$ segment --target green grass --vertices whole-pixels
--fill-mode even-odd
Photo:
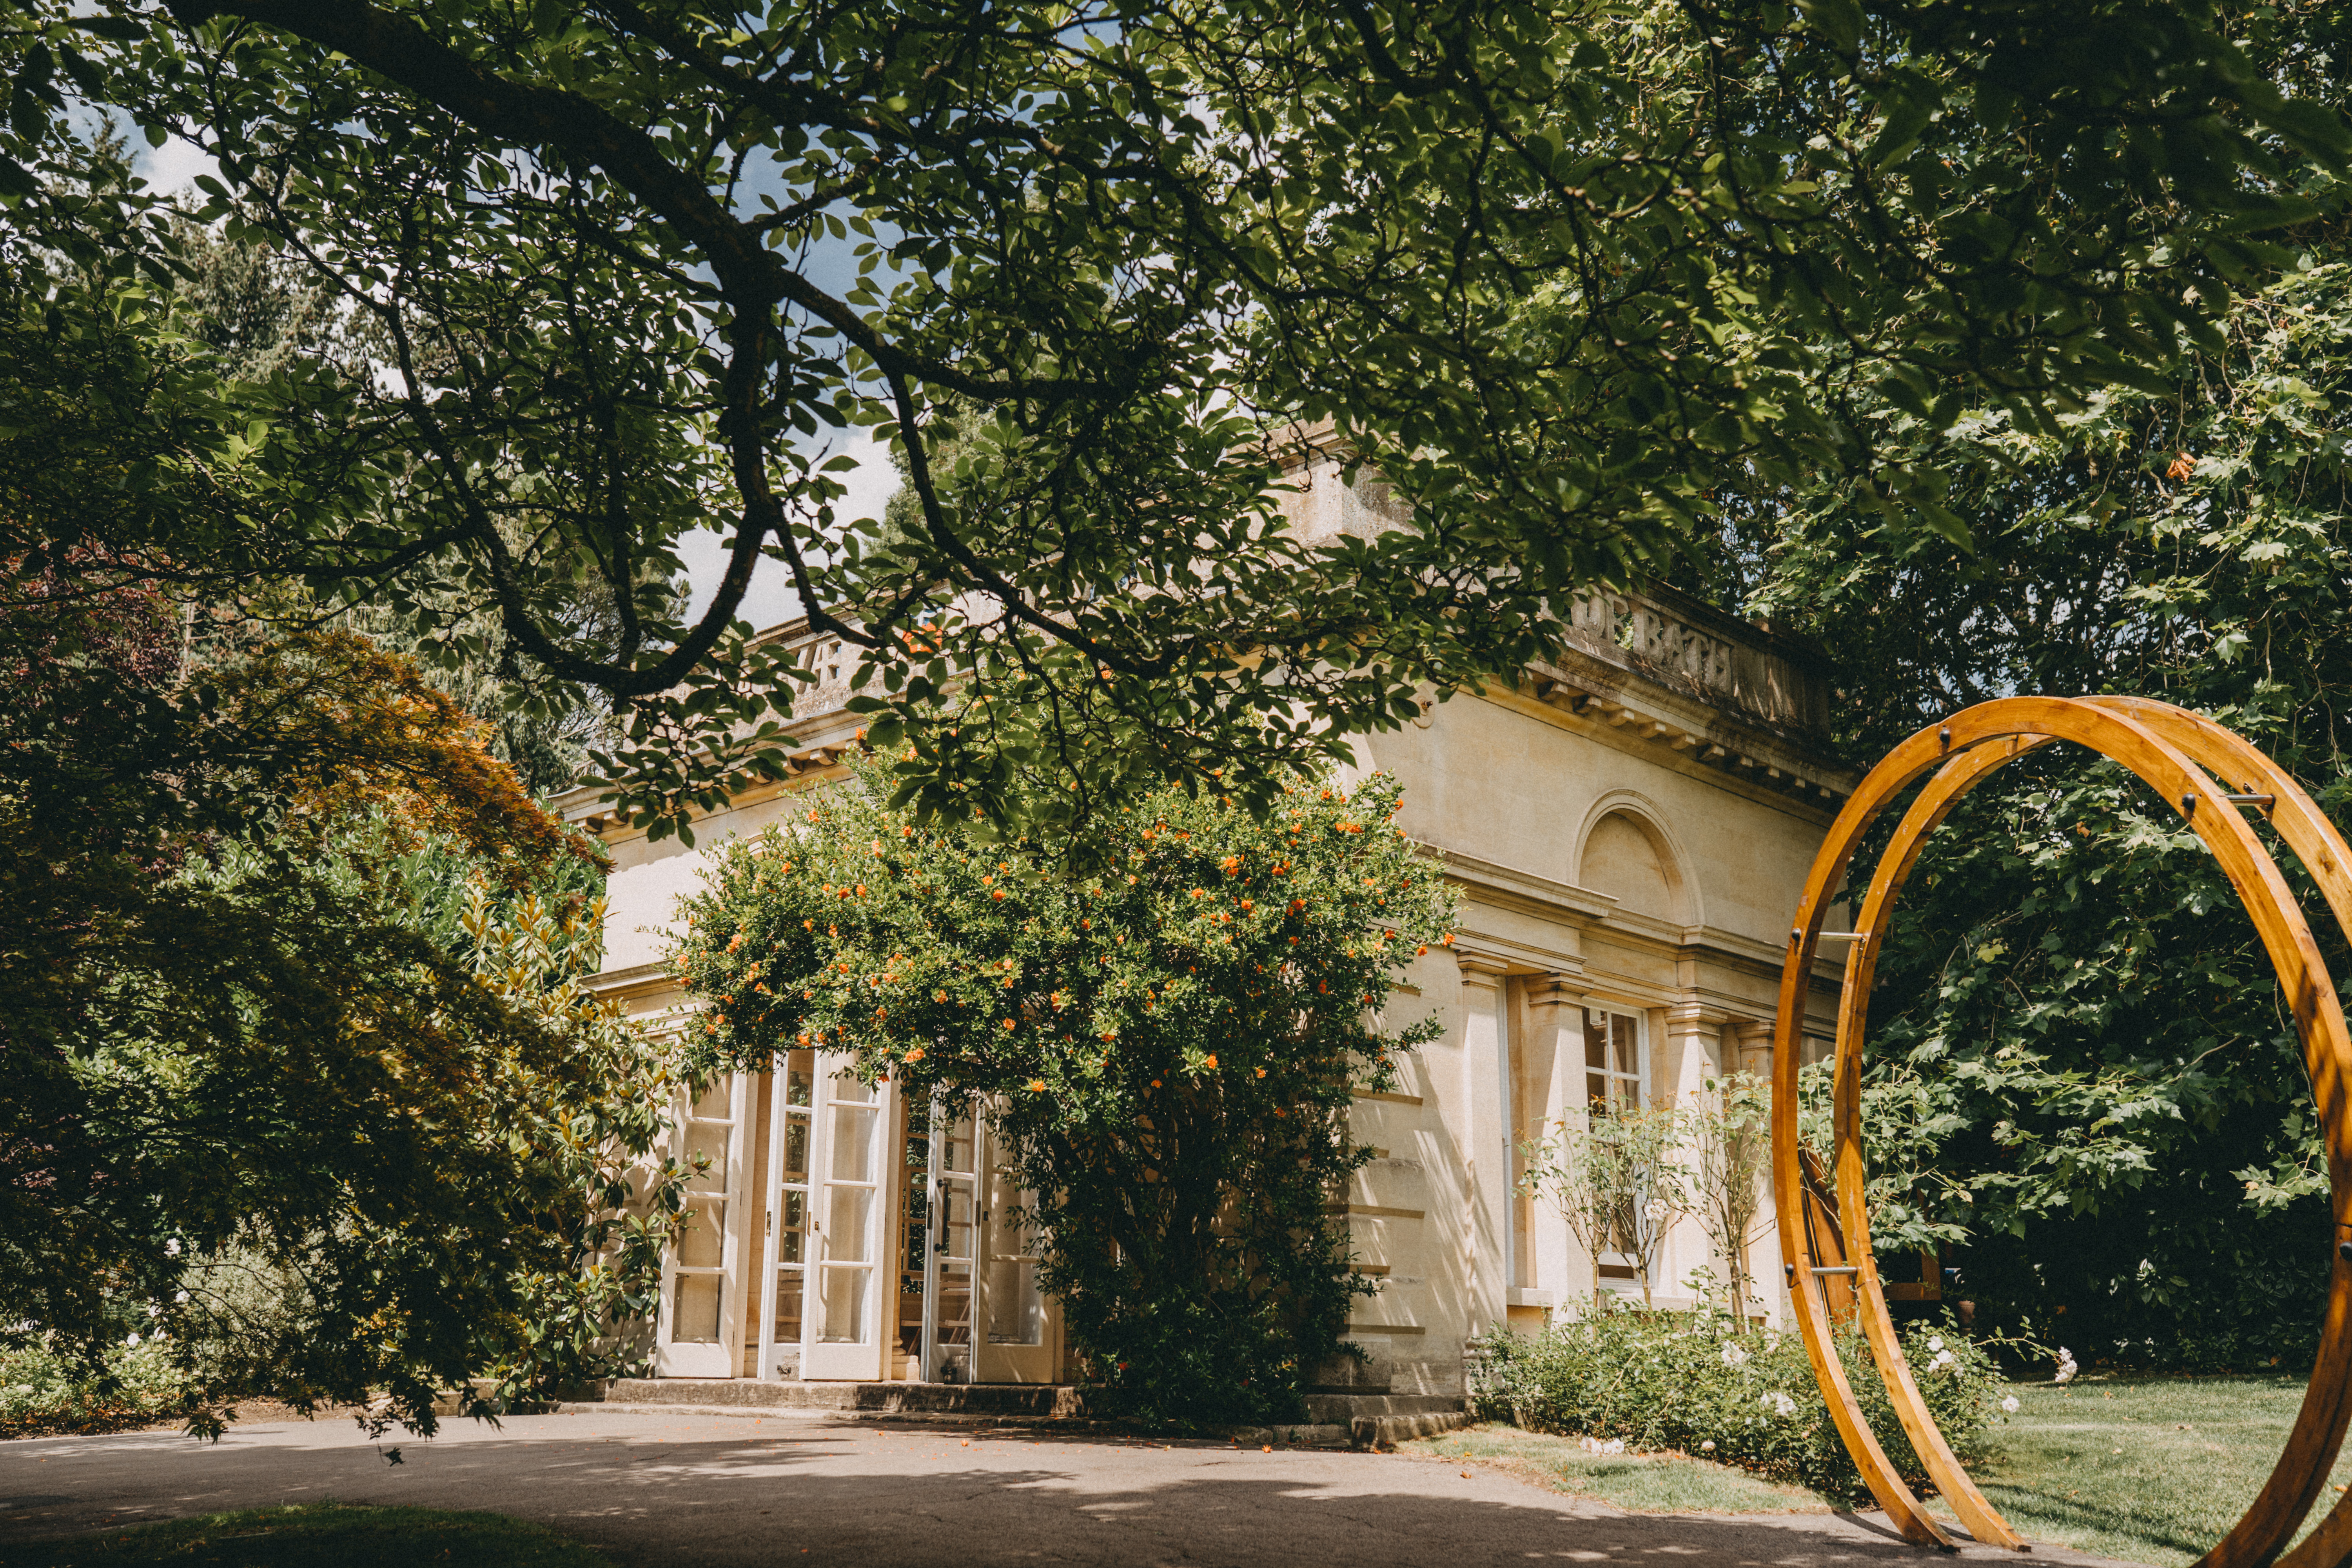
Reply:
[[[1633,1512],[1827,1512],[1830,1503],[1810,1489],[1764,1479],[1737,1468],[1675,1455],[1597,1455],[1583,1450],[1576,1438],[1528,1432],[1506,1425],[1489,1424],[1398,1445],[1400,1452],[1451,1460],[1475,1460],[1508,1470],[1552,1489]]]
[[[1990,1501],[2027,1538],[2163,1568],[2180,1568],[2202,1554],[2243,1512],[2277,1459],[2304,1394],[2305,1379],[2283,1376],[2180,1377],[2093,1374],[2062,1389],[2044,1384],[2015,1385],[2021,1410],[1994,1432],[2000,1453],[1972,1469]],[[2330,1485],[2352,1483],[2352,1465],[2340,1460]],[[2313,1525],[2335,1502],[2332,1489],[2313,1509]]]
[[[2021,1409],[1993,1430],[1994,1453],[1970,1468],[1990,1500],[2027,1539],[2159,1568],[2184,1568],[2204,1553],[2242,1513],[2274,1465],[2304,1394],[2304,1378],[2269,1375],[2188,1377],[2093,1373],[2063,1389],[2045,1384],[2011,1385]],[[1491,1425],[1400,1446],[1402,1452],[1492,1464],[1550,1488],[1633,1512],[1826,1511],[1832,1501],[1804,1488],[1766,1480],[1712,1462],[1675,1455],[1602,1457],[1584,1452],[1578,1440]],[[2330,1477],[2330,1486],[2352,1486],[2352,1450]],[[2315,1506],[2306,1531],[2335,1503],[2332,1489]],[[1931,1510],[1949,1519],[1948,1506],[1930,1499]]]
[[[171,1564],[175,1568],[311,1568],[324,1562],[347,1568],[610,1568],[604,1555],[538,1526],[495,1514],[391,1507],[343,1507],[331,1503],[218,1513],[133,1529],[0,1547],[0,1568],[124,1568],[128,1565]]]

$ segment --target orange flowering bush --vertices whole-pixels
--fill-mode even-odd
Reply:
[[[877,772],[824,796],[786,827],[719,849],[675,960],[687,984],[711,1002],[701,1042],[715,1062],[751,1067],[796,1045],[854,1052],[863,1071],[921,1089],[980,1096],[1022,1184],[1033,1190],[1041,1274],[1105,1394],[1144,1414],[1206,1419],[1281,1418],[1294,1414],[1306,1372],[1339,1348],[1349,1298],[1366,1289],[1349,1271],[1346,1236],[1324,1213],[1332,1190],[1370,1155],[1347,1138],[1351,1091],[1392,1082],[1391,1052],[1436,1037],[1433,1018],[1390,1016],[1391,992],[1420,952],[1448,939],[1454,904],[1434,866],[1391,824],[1402,790],[1392,778],[1291,789],[1263,817],[1213,797],[1164,790],[1100,826],[1075,872],[982,831],[919,827],[887,805],[887,780]]]

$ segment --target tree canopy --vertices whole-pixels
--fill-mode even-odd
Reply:
[[[778,562],[818,626],[864,650],[863,696],[910,804],[1066,826],[1153,777],[1204,777],[1263,805],[1290,769],[1555,637],[1564,589],[1662,569],[1705,533],[1728,475],[1821,482],[1890,528],[1959,533],[1937,456],[1956,420],[1986,410],[2040,432],[2093,387],[2139,384],[2284,258],[2270,237],[2334,207],[2347,141],[2321,5],[2241,7],[2186,0],[1609,5],[971,2],[699,9],[662,1],[543,5],[16,0],[0,31],[15,85],[4,165],[12,224],[99,267],[172,272],[169,236],[71,195],[51,178],[86,105],[209,152],[204,220],[298,258],[384,345],[366,372],[295,362],[230,386],[173,506],[68,507],[33,482],[4,497],[12,556],[72,532],[121,570],[204,585],[265,574],[436,616],[489,612],[529,667],[629,707],[620,797],[665,828],[777,755],[795,671],[736,620],[756,562]],[[1323,429],[1394,485],[1412,521],[1368,539],[1288,535],[1268,499],[1288,446]],[[824,436],[863,426],[900,448],[919,517],[884,541],[851,528]],[[689,624],[668,592],[686,532],[717,521],[730,553],[713,602]],[[216,366],[169,344],[131,411]],[[934,450],[942,409],[961,445]]]
[[[2084,1354],[2239,1368],[2309,1353],[2329,1272],[2331,1217],[2312,1089],[2272,970],[2225,878],[2171,809],[2115,766],[2060,746],[2020,763],[1961,805],[1923,856],[1878,968],[1869,1083],[1874,1225],[1891,1245],[1950,1244],[1987,1321],[2055,1335]],[[1993,417],[1968,424],[1948,500],[1969,521],[1975,550],[1860,528],[1832,500],[1795,496],[1752,536],[1765,570],[1759,603],[1821,635],[1838,659],[1847,741],[1864,757],[1956,706],[2015,690],[2153,695],[2218,717],[2288,767],[2340,823],[2352,799],[2345,747],[2352,718],[2347,566],[2352,509],[2352,267],[2331,240],[2278,281],[2233,303],[2221,345],[2159,388],[2105,392],[2043,434]],[[2348,954],[2324,914],[2313,923],[2340,978]],[[2315,914],[2325,908],[2281,845],[2277,856]]]

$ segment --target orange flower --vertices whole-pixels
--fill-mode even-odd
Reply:
[[[1229,875],[1238,874],[1242,863],[1239,856],[1230,856],[1220,862],[1220,868]]]
[[[1204,1068],[1214,1071],[1218,1067],[1218,1058],[1214,1054],[1204,1056],[1203,1061]]]
[[[1256,1078],[1262,1079],[1266,1077],[1266,1069],[1262,1067],[1255,1068],[1255,1074]]]
[[[1002,1021],[1002,1026],[1004,1030],[1010,1032],[1015,1028],[1014,1020],[1008,1018]]]
[[[1000,889],[991,889],[992,900],[1000,901],[1003,900],[1006,896],[1003,890]]]
[[[1197,900],[1205,896],[1204,889],[1196,888],[1190,890],[1189,897]]]
[[[925,1049],[920,1047],[916,1047],[909,1049],[906,1054],[906,1060],[911,1062],[922,1060],[926,1054]]]
[[[1032,1079],[1026,1086],[1031,1091],[1042,1092],[1045,1090],[1047,1087],[1045,1081],[1041,1079]]]
[[[856,889],[856,895],[860,897],[866,896],[867,892],[867,887],[864,884],[858,884]]]

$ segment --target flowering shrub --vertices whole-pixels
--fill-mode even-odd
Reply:
[[[1607,1305],[1596,1313],[1531,1336],[1503,1333],[1492,1338],[1471,1390],[1479,1415],[1536,1430],[1623,1441],[1635,1449],[1685,1451],[1842,1496],[1860,1493],[1862,1483],[1830,1418],[1800,1335],[1765,1331],[1715,1311],[1674,1312]],[[1904,1331],[1904,1351],[1932,1414],[1964,1462],[1983,1450],[2000,1384],[1990,1356],[1951,1326],[1915,1325]],[[1915,1483],[1926,1479],[1858,1332],[1840,1337],[1840,1353],[1865,1415],[1897,1469]]]
[[[45,1337],[0,1351],[0,1439],[50,1434],[105,1432],[165,1421],[183,1414],[184,1381],[164,1340],[135,1336],[107,1350],[96,1369],[59,1352]]]
[[[1104,1405],[1148,1416],[1221,1422],[1296,1418],[1306,1371],[1338,1349],[1350,1300],[1371,1288],[1350,1271],[1346,1230],[1329,1219],[1330,1196],[1370,1154],[1346,1140],[1351,1090],[1389,1086],[1393,1051],[1436,1037],[1437,1025],[1418,1008],[1384,1021],[1392,988],[1423,951],[1448,942],[1454,903],[1437,869],[1391,823],[1402,789],[1391,777],[1293,786],[1263,816],[1211,795],[1166,789],[1096,825],[1082,873],[969,825],[923,825],[888,805],[888,777],[866,770],[852,783],[809,798],[787,827],[718,849],[673,961],[688,988],[709,1003],[698,1041],[713,1064],[759,1068],[777,1051],[813,1047],[852,1053],[860,1071],[915,1092],[980,1096],[1003,1162],[1035,1196],[1028,1241]]]

